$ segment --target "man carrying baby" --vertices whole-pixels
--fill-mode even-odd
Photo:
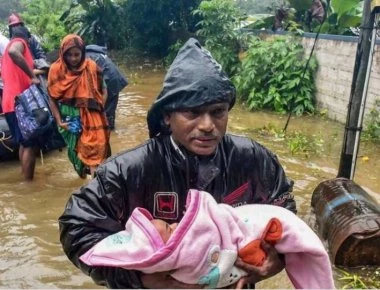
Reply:
[[[111,158],[97,169],[95,178],[72,195],[59,221],[63,249],[70,260],[98,284],[113,288],[200,288],[200,286],[184,284],[172,278],[168,272],[148,274],[119,268],[103,267],[89,267],[80,261],[79,257],[104,238],[122,230],[133,210],[137,207],[145,207],[155,219],[162,219],[170,223],[179,222],[183,216],[188,189],[193,189],[209,191],[218,203],[225,203],[235,206],[254,203],[279,205],[295,212],[295,202],[291,194],[292,184],[287,178],[276,156],[263,146],[248,138],[226,134],[229,111],[235,103],[235,89],[228,77],[223,73],[220,66],[196,39],[190,39],[180,50],[165,78],[162,90],[148,113],[147,120],[150,139],[140,146]],[[263,247],[267,252],[267,258],[261,267],[253,266],[238,259],[236,265],[248,273],[242,284],[252,284],[276,274],[284,268],[283,261],[274,248],[264,242]]]

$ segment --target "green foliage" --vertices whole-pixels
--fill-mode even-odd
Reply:
[[[341,289],[379,289],[380,287],[380,271],[378,270],[374,271],[373,275],[370,277],[363,276],[356,273],[351,273],[342,269],[337,268],[339,275],[338,279],[341,283],[345,283],[344,284]]]
[[[344,281],[346,284],[341,288],[344,289],[366,289],[368,288],[358,275],[354,274],[351,274],[347,272],[345,272],[343,276],[339,278],[340,281]]]
[[[289,3],[291,7],[295,8],[298,11],[304,11],[310,8],[310,6],[312,2],[311,0],[288,0]]]
[[[286,138],[286,132],[281,128],[272,123],[270,123],[258,129],[259,134],[272,142],[285,142]]]
[[[178,39],[187,40],[195,30],[195,24],[198,18],[190,12],[198,7],[200,0],[152,0],[148,1],[134,0],[127,0],[124,6],[127,16],[128,25],[132,34],[131,35],[133,45],[138,48],[143,52],[147,52],[160,57],[166,54],[169,46],[175,43]]]
[[[156,0],[148,1],[131,0],[126,2],[125,8],[128,14],[128,24],[131,28],[133,32],[132,36],[134,45],[144,51],[155,54],[160,56],[164,54],[169,44],[170,22],[170,17],[168,13],[164,13],[163,11],[169,11],[170,7],[168,1],[160,1]]]
[[[308,112],[313,113],[315,109],[314,104],[314,94],[315,86],[313,76],[317,68],[317,62],[315,57],[311,58],[307,68],[305,69],[307,62],[303,47],[295,38],[289,37],[276,37],[264,41],[257,38],[253,38],[242,62],[242,68],[233,80],[237,88],[239,98],[247,105],[250,110],[263,109],[268,109],[281,113],[292,112],[298,115]]]
[[[296,131],[287,135],[286,134],[286,139],[288,147],[292,154],[302,153],[308,157],[311,154],[320,154],[323,150],[324,140],[320,137],[316,135],[306,135],[300,132]]]
[[[373,109],[371,109],[367,117],[366,121],[366,125],[365,129],[363,133],[363,139],[378,142],[380,142],[380,99],[375,100],[375,105]]]
[[[352,29],[359,27],[361,22],[362,6],[363,0],[331,0],[329,9],[327,11],[326,19],[321,28],[321,33],[344,35],[354,35]],[[320,24],[319,22],[308,23],[308,15],[312,0],[288,0],[291,7],[296,9],[293,20],[300,24],[300,25],[304,31],[316,31]],[[327,3],[323,0],[325,9],[327,8]]]
[[[330,34],[353,35],[352,28],[358,28],[361,22],[362,14],[362,10],[363,0],[331,0],[331,6],[328,12],[327,18],[323,25],[322,24],[321,32]]]
[[[266,13],[270,11],[271,11],[272,7],[281,5],[284,1],[285,0],[264,0],[266,1],[260,0],[236,0],[236,4],[241,10],[243,12],[247,14],[257,14]]]
[[[169,67],[174,60],[179,50],[183,45],[185,43],[181,40],[178,40],[176,43],[170,46],[168,51],[169,51],[166,57],[165,57],[163,62],[165,67]]]
[[[320,32],[328,34],[349,35],[357,34],[357,30],[361,22],[363,0],[331,0],[329,10],[328,8],[326,18],[321,27]],[[318,31],[321,24],[321,20],[318,21],[310,16],[310,11],[312,0],[288,0],[288,5],[281,5],[276,7],[272,5],[277,11],[281,10],[287,14],[285,18],[282,22],[282,27],[288,31]],[[248,28],[257,29],[264,28],[271,29],[274,22],[274,13],[265,18],[261,18],[255,23],[250,24]],[[327,0],[321,0],[326,11],[327,8]]]
[[[238,54],[240,50],[239,39],[239,35],[237,31],[241,18],[240,12],[233,0],[212,0],[208,1],[202,1],[198,8],[193,14],[198,15],[203,19],[197,24],[198,29],[197,34],[205,44],[206,48],[210,51],[215,59],[221,64],[223,68],[229,75],[233,75],[236,71],[239,64]]]
[[[30,31],[41,39],[41,44],[45,51],[50,51],[59,48],[61,39],[68,33],[63,23],[59,19],[64,10],[70,5],[70,0],[57,0],[53,1],[49,0],[36,0],[30,1],[26,0],[22,0],[25,9],[23,13],[21,13],[23,20]]]
[[[244,25],[244,29],[264,29],[272,26],[275,19],[275,16],[271,14],[256,14],[248,17],[247,20],[251,23],[245,26]]]
[[[314,134],[314,135],[307,134],[297,131],[285,132],[280,128],[270,123],[259,130],[259,134],[266,136],[274,136],[274,141],[285,142],[292,155],[303,155],[307,158],[311,155],[321,154],[323,151],[324,141],[322,137]]]
[[[95,43],[101,45],[105,45],[110,49],[119,49],[127,47],[131,50],[161,57],[165,55],[169,46],[173,44],[179,39],[186,40],[195,33],[195,25],[200,19],[191,13],[199,4],[201,0],[152,0],[148,1],[136,0],[59,0],[55,1],[49,0],[22,0],[24,5],[17,9],[17,1],[11,0],[5,5],[0,4],[0,12],[7,18],[11,10],[20,12],[24,10],[25,21],[33,33],[42,38],[43,46],[48,50],[57,47],[63,36],[69,33],[79,34],[88,43]]]
[[[126,23],[126,15],[123,9],[114,0],[73,0],[70,6],[61,17],[67,27],[69,27],[71,32],[77,33],[83,37],[87,43],[95,43],[101,45],[105,45],[111,49],[124,47],[128,41],[128,31]]]

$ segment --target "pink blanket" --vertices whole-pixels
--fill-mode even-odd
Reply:
[[[286,271],[295,288],[317,288],[330,289],[334,288],[331,267],[328,255],[318,237],[307,224],[290,211],[281,207],[269,205],[246,205],[235,208],[225,204],[218,204],[211,195],[205,192],[190,189],[187,199],[186,213],[169,240],[164,244],[158,232],[150,221],[153,217],[148,211],[142,208],[136,208],[127,223],[125,230],[110,236],[101,241],[79,258],[85,263],[92,266],[109,266],[137,270],[147,273],[167,271],[175,269],[172,275],[177,280],[191,284],[208,284],[208,288],[220,288],[234,283],[247,274],[233,265],[238,255],[247,261],[254,261],[259,265],[265,257],[257,242],[263,239],[271,240],[271,233],[278,252],[285,254]]]

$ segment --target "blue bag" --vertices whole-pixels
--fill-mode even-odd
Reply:
[[[37,85],[33,84],[18,96],[16,97],[15,102],[15,111],[17,118],[19,127],[23,137],[26,140],[33,139],[42,135],[47,131],[52,124],[54,120],[49,108],[47,101],[47,96],[44,96],[44,93]]]

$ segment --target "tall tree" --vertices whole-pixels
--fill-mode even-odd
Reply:
[[[199,8],[194,12],[202,18],[202,20],[198,22],[197,27],[198,29],[197,34],[205,44],[205,45],[211,52],[215,58],[229,75],[233,75],[236,71],[239,63],[238,54],[240,50],[240,35],[237,30],[239,26],[241,18],[240,12],[233,0],[213,0],[209,1],[202,1]]]
[[[20,0],[25,10],[21,14],[24,21],[29,29],[41,39],[41,43],[45,50],[50,51],[58,48],[61,40],[68,32],[63,23],[59,19],[64,10],[68,8],[70,4],[70,0],[57,0],[53,1],[49,0]]]
[[[199,6],[200,0],[128,0],[125,5],[129,27],[132,31],[134,45],[143,50],[160,56],[165,55],[169,46],[176,41],[176,39],[181,37],[180,33],[184,34],[195,31],[196,17],[190,13]]]
[[[101,45],[105,45],[110,48],[120,48],[125,46],[128,38],[128,28],[126,22],[126,16],[123,9],[116,1],[110,0],[73,0],[68,10],[62,15],[61,19],[65,22],[66,26],[70,27],[72,31],[82,36],[87,42],[95,43]]]

